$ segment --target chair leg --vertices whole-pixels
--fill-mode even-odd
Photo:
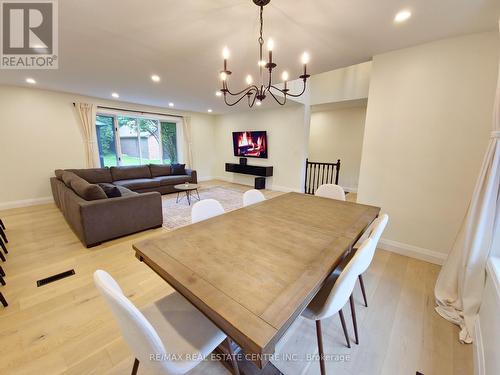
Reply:
[[[5,308],[6,306],[7,308],[8,304],[2,293],[0,291],[0,301]]]
[[[4,229],[5,231],[6,228],[1,218],[0,221],[0,228],[1,226],[3,230]]]
[[[320,371],[321,375],[326,375],[325,361],[324,354],[323,343],[321,326],[321,322],[320,320],[316,320],[316,328],[317,338],[318,348],[320,367]]]
[[[366,295],[364,284],[363,278],[361,274],[358,277],[360,284],[361,289],[365,304],[366,307],[368,307]]]
[[[341,322],[348,348],[351,348],[350,342],[348,334],[344,317],[342,309],[340,311],[339,309],[339,314]]]
[[[5,252],[7,253],[7,250],[4,244],[1,239],[0,237],[0,245],[4,251]],[[3,253],[2,252],[1,250],[0,252],[0,258],[4,263],[6,260],[6,259]]]
[[[8,251],[1,237],[0,238],[0,246],[3,250],[6,253],[4,254],[8,254]]]
[[[136,375],[139,367],[139,360],[136,358],[135,358],[132,371],[131,375]]]
[[[8,240],[6,235],[2,227],[0,225],[0,235],[3,239],[5,243],[8,243]]]
[[[3,277],[7,276],[6,275],[2,267],[0,265],[0,275]]]
[[[228,336],[226,339],[226,343],[228,348],[228,352],[230,356],[231,364],[233,368],[233,374],[236,375],[240,375],[238,364],[236,357],[232,348],[232,343],[230,338]]]
[[[355,310],[355,306],[353,296],[351,293],[350,300],[350,306],[352,319],[354,328],[355,336],[355,340],[356,344],[359,344],[358,332],[356,316]]]

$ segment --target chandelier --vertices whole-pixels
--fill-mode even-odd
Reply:
[[[229,77],[232,73],[228,68],[227,61],[229,57],[229,50],[225,46],[223,50],[223,69],[220,73],[220,79],[222,83],[222,87],[220,91],[224,97],[225,103],[229,106],[233,106],[237,104],[246,97],[248,101],[248,105],[251,109],[255,105],[261,105],[261,103],[269,94],[275,101],[281,105],[285,105],[288,96],[293,97],[299,97],[305,92],[307,79],[311,76],[307,72],[307,64],[309,61],[309,54],[305,51],[302,56],[303,72],[299,77],[303,82],[303,88],[301,92],[293,95],[288,88],[289,75],[287,71],[282,71],[283,88],[279,88],[272,84],[272,78],[273,70],[278,66],[273,61],[273,53],[274,42],[270,38],[267,43],[268,57],[268,62],[263,59],[263,46],[264,42],[263,35],[263,7],[268,4],[271,0],[252,0],[260,9],[260,35],[258,39],[259,49],[259,58],[258,62],[260,83],[254,85],[252,75],[247,75],[246,79],[247,87],[242,90],[237,92],[233,92],[229,89],[228,84]],[[264,77],[264,69],[268,71],[268,78]],[[231,102],[229,98],[234,98]]]

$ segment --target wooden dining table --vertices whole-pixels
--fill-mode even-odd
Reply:
[[[277,197],[190,225],[144,240],[133,245],[138,259],[146,264],[187,299],[236,343],[248,359],[259,368],[264,368],[274,352],[275,345],[316,294],[329,274],[335,269],[379,213],[380,208],[372,206],[296,193],[287,193]]]

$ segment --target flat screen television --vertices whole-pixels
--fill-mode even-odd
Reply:
[[[267,140],[267,136],[266,131],[244,131],[242,132],[233,132],[233,144],[234,156],[241,157],[247,157],[266,158],[268,157]]]

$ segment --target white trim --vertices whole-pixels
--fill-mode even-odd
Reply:
[[[485,363],[483,343],[480,322],[480,318],[478,314],[475,322],[474,335],[473,346],[474,350],[473,353],[473,357],[474,375],[485,375]]]
[[[381,239],[379,242],[379,246],[381,249],[386,250],[414,258],[426,261],[435,264],[442,265],[447,258],[447,254],[442,253],[408,244],[402,243],[396,241],[385,239]]]
[[[53,198],[49,196],[50,197],[46,197],[29,199],[15,201],[5,202],[0,202],[0,210],[15,208],[22,207],[38,205],[52,203],[54,202]]]
[[[486,267],[487,273],[490,279],[496,290],[497,294],[498,301],[500,301],[500,258],[498,257],[493,256],[488,259]]]
[[[215,178],[211,176],[206,176],[204,177],[199,177],[197,178],[198,182],[208,181],[216,179],[217,178]]]

